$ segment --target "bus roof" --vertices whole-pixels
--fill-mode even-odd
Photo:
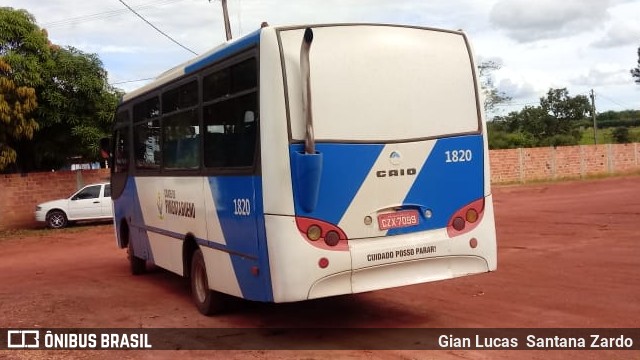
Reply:
[[[125,102],[179,78],[185,75],[199,70],[228,56],[251,47],[259,43],[260,39],[260,34],[263,29],[262,27],[247,35],[225,42],[198,56],[174,67],[162,73],[151,82],[124,95],[121,102]],[[344,26],[355,25],[369,25],[418,28],[426,30],[463,34],[461,30],[457,31],[444,29],[404,25],[384,24],[358,23],[337,23],[335,24],[320,24],[296,25],[267,27],[276,31],[298,29],[308,27]]]
[[[184,75],[197,71],[226,57],[255,45],[259,42],[261,28],[255,31],[243,37],[231,40],[220,45],[190,60],[164,72],[151,82],[143,86],[124,95],[123,102],[129,100],[181,77]]]

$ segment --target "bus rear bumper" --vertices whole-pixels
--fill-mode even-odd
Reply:
[[[333,275],[319,280],[313,285],[309,292],[309,299],[317,298],[350,293],[357,293],[422,283],[443,280],[491,271],[486,260],[476,256],[448,256],[427,258],[378,265]]]

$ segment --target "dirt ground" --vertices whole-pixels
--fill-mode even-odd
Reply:
[[[153,267],[148,274],[135,277],[130,275],[125,251],[117,248],[112,226],[108,224],[78,226],[60,231],[41,230],[0,234],[0,328],[130,328],[134,327],[159,328],[371,327],[434,328],[640,328],[640,176],[630,176],[595,180],[514,186],[494,187],[499,256],[497,272],[440,282],[292,304],[262,304],[234,300],[228,313],[213,318],[200,315],[191,301],[188,286],[180,277]],[[180,357],[243,359],[319,359],[329,357],[336,359],[460,359],[526,358],[539,359],[575,357],[598,359],[605,358],[640,358],[640,352],[606,351],[570,353],[566,351],[374,351],[368,350],[330,351],[204,351],[5,351],[0,358],[132,358],[169,358]]]

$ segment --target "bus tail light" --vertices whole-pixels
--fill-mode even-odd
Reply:
[[[322,232],[321,228],[317,225],[313,224],[306,229],[306,235],[308,239],[312,241],[316,241],[320,239]]]
[[[302,236],[312,245],[323,249],[330,250],[344,251],[348,250],[348,240],[346,234],[338,227],[327,222],[316,219],[303,217],[296,217],[296,224]]]
[[[454,213],[450,219],[447,226],[447,232],[450,237],[457,236],[468,232],[474,229],[479,223],[483,215],[484,207],[484,197],[471,203],[466,205]]]

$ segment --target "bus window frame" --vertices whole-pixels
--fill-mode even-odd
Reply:
[[[196,82],[197,98],[196,104],[189,107],[181,108],[168,112],[161,112],[160,134],[161,144],[162,164],[160,168],[161,172],[164,176],[199,176],[203,167],[203,143],[202,136],[198,137],[198,166],[193,168],[167,168],[165,164],[165,138],[164,134],[165,128],[165,119],[181,113],[186,113],[193,110],[196,110],[197,121],[200,133],[202,135],[202,99],[201,84],[202,80],[200,72],[185,75],[173,81],[166,84],[159,88],[160,106],[162,111],[164,106],[163,100],[165,93],[169,92],[194,81]]]
[[[159,174],[162,167],[162,157],[160,160],[160,166],[156,168],[146,168],[138,166],[135,151],[136,153],[136,127],[141,124],[151,121],[159,121],[161,128],[162,110],[160,95],[160,89],[156,89],[144,94],[137,98],[129,101],[124,106],[130,107],[131,119],[130,128],[131,138],[130,142],[131,150],[131,172],[132,176],[151,175],[155,175]],[[135,107],[155,97],[158,101],[158,109],[159,113],[156,117],[141,119],[135,118]],[[159,141],[163,141],[161,137]]]
[[[200,116],[202,136],[202,172],[205,176],[233,176],[260,175],[261,168],[260,163],[261,159],[260,152],[261,147],[260,134],[260,67],[259,46],[252,46],[242,51],[225,58],[208,66],[199,72],[200,82]],[[253,165],[232,167],[208,167],[204,166],[204,136],[205,132],[204,119],[204,108],[210,105],[250,94],[255,92],[256,96],[256,137],[254,145]],[[229,69],[233,66],[252,58],[256,59],[256,84],[255,88],[248,89],[235,93],[230,94],[225,97],[220,97],[204,101],[203,87],[204,85],[204,77],[224,69]]]
[[[226,57],[192,73],[186,74],[154,88],[136,97],[120,104],[116,111],[129,110],[129,144],[130,148],[129,161],[129,176],[246,176],[250,175],[259,176],[261,172],[260,110],[260,55],[259,44],[252,46]],[[204,107],[212,104],[224,98],[203,102],[203,77],[225,68],[230,68],[234,65],[252,58],[256,60],[256,86],[231,95],[225,99],[230,99],[254,93],[256,94],[256,135],[253,152],[253,163],[247,166],[227,167],[204,167]],[[199,167],[191,169],[165,168],[163,155],[160,160],[160,166],[156,168],[140,168],[136,166],[135,157],[132,150],[135,145],[135,126],[145,122],[159,120],[161,132],[160,139],[161,154],[164,154],[164,148],[163,123],[164,117],[193,108],[197,110],[198,122],[200,131],[199,148]],[[166,114],[162,112],[162,95],[167,92],[196,79],[199,99],[196,105],[192,107],[173,111]],[[133,117],[134,107],[154,97],[158,97],[160,114],[154,118],[135,121]]]

